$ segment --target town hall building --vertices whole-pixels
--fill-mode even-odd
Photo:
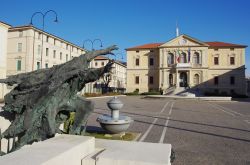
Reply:
[[[203,42],[187,35],[180,35],[175,38],[165,43],[153,43],[127,48],[127,92],[132,92],[139,89],[139,93],[153,91],[163,91],[163,93],[168,93],[169,89],[173,89],[178,92],[188,89],[193,91],[197,91],[202,94],[209,93],[213,94],[230,95],[237,94],[244,95],[246,94],[245,73],[245,48],[248,46],[221,42]]]

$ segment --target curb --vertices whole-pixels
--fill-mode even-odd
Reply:
[[[168,98],[178,100],[176,99],[189,100],[194,100],[209,101],[232,101],[232,97],[190,97],[174,96],[170,96],[154,95],[148,95],[144,97],[147,98]]]
[[[93,99],[106,98],[115,97],[113,96],[121,97],[125,96],[127,95],[116,95],[112,96],[105,96],[91,97],[86,97],[86,99]]]

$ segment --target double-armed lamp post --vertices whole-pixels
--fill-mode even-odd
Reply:
[[[42,30],[44,33],[45,25],[45,18],[49,13],[53,13],[55,17],[55,18],[54,22],[58,23],[58,19],[57,14],[54,10],[49,10],[43,13],[41,12],[37,12],[33,13],[32,17],[31,15],[30,25],[33,25],[33,18],[38,15],[41,15],[42,17]],[[43,65],[43,63],[42,65],[43,57],[43,35],[42,33],[42,38],[41,53],[41,69]],[[35,32],[34,34],[34,39],[35,37]],[[34,46],[34,43],[33,44]]]

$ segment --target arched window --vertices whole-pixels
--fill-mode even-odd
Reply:
[[[199,64],[200,62],[200,56],[198,52],[195,52],[193,58],[193,63],[195,64]]]
[[[174,64],[174,54],[173,53],[169,53],[168,56],[168,64]]]
[[[194,85],[198,85],[200,83],[200,79],[198,74],[195,74],[193,78],[194,78]]]
[[[180,63],[186,63],[187,62],[186,53],[181,53],[180,58]]]

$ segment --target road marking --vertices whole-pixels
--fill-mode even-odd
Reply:
[[[161,113],[163,113],[169,103],[168,101],[164,106],[160,112]]]
[[[153,122],[149,127],[145,133],[143,135],[139,141],[141,142],[145,140],[147,136],[156,122],[157,122],[158,118],[155,118]]]
[[[221,108],[230,112],[233,113],[237,114],[241,116],[245,116],[243,114],[233,111],[232,109],[221,106],[222,105],[214,104]]]
[[[169,122],[170,117],[167,117],[166,124],[165,122],[164,128],[162,132],[161,139],[160,137],[159,143],[163,143],[166,133],[168,124]],[[172,105],[173,105],[173,104],[172,103]]]
[[[230,112],[226,111],[218,106],[215,105],[210,103],[206,103],[209,105],[213,107],[226,113],[230,115],[235,117],[235,114],[234,114]]]
[[[157,122],[158,118],[155,118],[154,120],[146,131],[140,139],[139,141],[141,142],[145,140],[147,136],[155,124]],[[160,110],[160,114],[163,113],[167,106],[169,102],[166,102],[161,111]]]
[[[169,113],[169,115],[171,115],[174,103],[175,102],[172,102],[171,107]]]
[[[243,120],[246,122],[249,124],[250,124],[250,121],[248,120]]]

